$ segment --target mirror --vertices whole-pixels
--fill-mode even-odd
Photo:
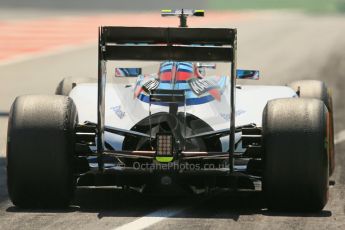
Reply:
[[[238,69],[237,72],[237,79],[244,79],[259,80],[260,78],[260,72],[256,70],[244,70]]]
[[[142,73],[142,69],[140,68],[115,68],[115,77],[136,77]]]

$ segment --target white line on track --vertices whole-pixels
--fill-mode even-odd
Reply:
[[[147,228],[165,219],[176,215],[186,209],[188,207],[170,207],[172,208],[167,208],[158,210],[150,213],[147,215],[135,220],[132,222],[123,225],[112,229],[113,230],[139,230]]]
[[[340,143],[345,141],[345,130],[343,130],[341,131],[335,135],[335,138],[334,143],[336,144],[340,144]]]

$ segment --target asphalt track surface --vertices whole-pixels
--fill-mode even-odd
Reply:
[[[212,26],[229,26],[239,28],[239,54],[238,67],[261,69],[263,79],[254,84],[284,84],[299,79],[319,79],[325,81],[333,91],[334,100],[336,139],[336,170],[332,179],[336,184],[330,188],[330,199],[324,210],[319,213],[281,213],[267,211],[260,193],[246,193],[230,194],[218,193],[200,197],[184,194],[167,194],[156,196],[145,195],[108,189],[79,189],[70,208],[62,210],[25,210],[14,207],[9,200],[7,194],[5,164],[5,147],[8,112],[11,104],[17,95],[28,94],[52,94],[60,79],[66,76],[95,77],[97,54],[95,44],[63,50],[43,56],[37,56],[0,65],[0,229],[141,229],[145,228],[156,229],[305,229],[345,229],[345,161],[344,157],[345,145],[344,137],[345,121],[345,90],[345,16],[317,16],[283,12],[263,12],[248,20],[220,21]]]

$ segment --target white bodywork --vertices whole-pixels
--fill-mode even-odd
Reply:
[[[123,84],[107,84],[106,88],[105,113],[105,125],[123,129],[130,130],[135,124],[149,115],[149,104],[134,98],[134,94],[135,86]],[[244,85],[236,87],[236,126],[239,126],[254,123],[259,127],[261,126],[263,109],[268,101],[273,99],[297,97],[296,93],[289,87],[281,86],[271,86]],[[230,87],[227,86],[221,97],[222,102],[215,100],[202,104],[183,107],[179,107],[179,111],[185,111],[198,117],[210,125],[215,130],[225,129],[230,127]],[[86,121],[97,122],[97,84],[79,84],[71,91],[70,96],[74,101],[78,109],[79,123]],[[105,140],[117,149],[122,149],[123,136],[106,133]],[[156,105],[151,105],[151,113],[161,111],[168,111],[168,107]],[[228,138],[224,137],[221,140],[224,151],[228,145]],[[236,139],[240,139],[240,134],[236,134]]]

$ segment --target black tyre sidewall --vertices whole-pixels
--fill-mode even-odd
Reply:
[[[327,136],[327,109],[322,101],[315,99],[292,99],[280,99],[269,101],[265,108],[263,115],[263,138],[264,160],[263,187],[264,193],[269,209],[277,209],[299,211],[303,210],[310,211],[318,211],[322,209],[327,202],[328,196],[328,160],[327,147],[325,147],[325,143]]]
[[[74,128],[77,122],[77,111],[72,99],[62,96],[49,96],[35,95],[18,97],[13,104],[10,114],[9,121],[7,151],[7,175],[8,189],[10,198],[15,205],[23,207],[62,207],[68,205],[72,197],[75,186],[74,171],[75,160],[74,153]]]

